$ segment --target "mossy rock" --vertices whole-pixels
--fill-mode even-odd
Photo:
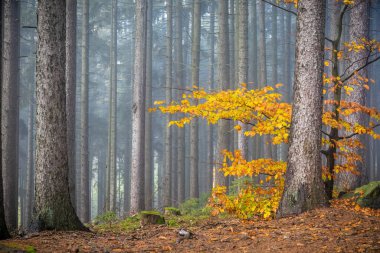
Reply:
[[[356,202],[362,207],[367,207],[375,209],[380,209],[380,181],[373,181],[366,185],[364,185],[356,189],[352,192],[346,193],[348,194],[343,195],[343,198],[348,198],[357,197],[357,198]]]
[[[157,211],[143,211],[139,214],[141,215],[141,219],[140,223],[142,227],[143,226],[151,224],[165,224],[165,220],[161,213]]]
[[[0,244],[0,252],[10,252],[8,253],[15,252],[33,253],[37,252],[36,250],[33,246],[20,244],[14,242],[6,241],[1,243]]]
[[[169,215],[180,216],[181,214],[180,210],[178,208],[172,207],[165,207],[164,209],[164,213],[165,215]]]

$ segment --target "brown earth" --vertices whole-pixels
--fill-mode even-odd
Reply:
[[[198,222],[194,227],[184,228],[194,233],[191,238],[179,241],[178,228],[171,228],[164,225],[150,225],[128,233],[100,233],[78,232],[44,232],[23,238],[15,238],[0,243],[4,245],[31,245],[39,252],[161,252],[165,251],[180,252],[307,252],[380,252],[380,217],[353,210],[347,210],[340,208],[325,208],[305,213],[298,216],[268,221],[243,221],[236,219],[229,219],[211,218]]]

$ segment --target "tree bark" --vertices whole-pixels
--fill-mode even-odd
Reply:
[[[350,42],[355,41],[361,43],[360,39],[364,38],[369,39],[369,1],[355,0],[355,7],[351,10],[350,15],[349,37]],[[368,182],[368,176],[365,165],[364,158],[364,153],[360,148],[357,147],[353,148],[349,148],[350,151],[356,153],[361,154],[363,158],[363,162],[356,162],[357,170],[361,175],[355,175],[349,172],[344,172],[339,175],[339,187],[345,190],[352,190]],[[351,85],[354,89],[346,99],[349,102],[357,103],[364,106],[365,104],[365,90],[362,85],[366,82],[357,79],[354,75],[347,83],[349,84],[353,81],[359,81],[359,85]],[[366,63],[367,52],[364,50],[361,52],[352,52],[349,56],[350,65],[349,72],[355,71]],[[354,113],[348,117],[347,121],[353,125],[356,123],[363,125],[365,120],[362,114],[358,113]],[[364,79],[368,77],[368,72],[367,67],[357,72]],[[356,139],[363,142],[364,138],[357,135],[351,138]]]
[[[3,55],[2,59],[3,63],[2,90],[2,141],[2,155],[4,198],[4,202],[5,216],[8,228],[11,231],[17,229],[18,225],[18,179],[19,175],[18,152],[18,129],[19,107],[19,79],[20,33],[20,1],[4,0],[3,19]]]
[[[191,65],[192,67],[191,82],[193,86],[199,86],[199,74],[200,52],[200,39],[201,17],[201,0],[194,0],[193,6],[192,39],[192,60]],[[199,170],[198,166],[199,130],[198,132],[199,122],[196,118],[191,122],[190,129],[190,198],[199,198],[199,182],[198,178]],[[198,101],[193,101],[196,103]]]
[[[153,182],[154,170],[153,166],[152,131],[152,113],[147,113],[145,117],[146,118],[145,129],[145,209],[150,211],[153,207]],[[152,38],[153,34],[152,25],[152,0],[148,1],[147,18],[147,37],[146,68],[146,107],[151,109],[152,105],[152,47],[153,43]]]
[[[80,185],[81,189],[80,208],[81,220],[84,222],[88,222],[91,216],[90,213],[90,184],[89,161],[88,131],[88,122],[89,102],[88,98],[89,90],[89,32],[89,0],[83,0],[82,28],[82,62],[81,85],[81,120],[80,124],[81,134],[81,148],[80,152],[81,160],[81,181]]]
[[[294,91],[294,96],[288,160],[288,167],[285,176],[285,186],[284,191],[277,214],[278,218],[294,214],[298,214],[327,204],[321,176],[321,157],[320,152],[321,148],[322,106],[322,85],[324,41],[325,5],[324,1],[317,2],[312,0],[304,0],[299,3],[297,24],[296,57],[296,65]]]
[[[75,188],[76,184],[76,170],[75,168],[76,164],[75,160],[76,154],[75,132],[76,126],[75,120],[76,104],[76,48],[77,38],[76,34],[77,24],[77,0],[67,0],[66,5],[66,77],[66,92],[67,96],[66,99],[67,121],[67,135],[69,167],[69,182],[70,196],[72,204],[76,209],[76,192]]]
[[[36,76],[36,101],[37,105],[36,124],[36,146],[35,199],[33,221],[30,227],[30,231],[51,229],[60,230],[86,230],[79,220],[71,203],[68,184],[68,176],[69,170],[68,166],[67,133],[65,79],[65,21],[66,5],[65,1],[55,0],[47,1],[39,0],[37,12],[38,18],[37,30],[38,34]]]
[[[218,7],[217,11],[218,19],[218,28],[219,32],[218,37],[218,66],[217,72],[218,76],[219,90],[228,90],[230,82],[229,69],[229,38],[228,15],[228,0],[222,0],[218,2]],[[229,141],[229,128],[230,124],[227,120],[222,120],[218,122],[217,129],[217,139],[216,158],[216,162],[214,174],[215,176],[214,185],[224,186],[227,182],[226,178],[223,172],[219,170],[222,166],[223,162],[223,156],[222,151],[228,149]]]
[[[176,80],[179,89],[184,89],[184,78],[183,74],[184,70],[183,52],[182,39],[183,41],[182,28],[183,28],[182,21],[183,10],[182,9],[182,0],[177,0],[176,9],[177,16],[175,20],[176,26],[176,38],[177,38],[175,47],[176,51],[176,67],[177,65],[176,74]],[[178,136],[178,164],[177,162],[178,168],[178,194],[177,199],[178,203],[184,202],[185,198],[185,127],[183,128],[179,128],[177,132]],[[180,97],[177,98],[180,99]]]
[[[238,80],[239,84],[243,84],[243,83],[247,84],[248,78],[248,0],[239,0],[238,5],[238,24],[239,22],[238,31],[238,43],[239,41],[238,48]],[[247,158],[247,150],[248,148],[247,143],[247,139],[244,133],[246,130],[246,125],[240,122],[241,130],[238,134],[238,148],[241,152],[242,157]]]
[[[135,52],[134,77],[133,90],[132,123],[132,146],[131,169],[131,198],[130,213],[133,214],[143,209],[144,209],[144,169],[145,171],[144,160],[145,122],[145,90],[146,56],[146,34],[147,0],[136,1],[136,19]]]
[[[6,239],[10,237],[6,224],[4,209],[4,201],[3,180],[3,176],[2,163],[0,163],[0,217],[0,239]],[[3,49],[4,39],[3,35],[4,15],[3,17],[4,11],[3,13],[4,7],[4,1],[1,1],[0,6],[0,55],[3,55]],[[0,60],[0,83],[1,87],[0,87],[2,90],[3,82],[3,62],[4,61]],[[0,162],[2,159],[2,150],[0,150]],[[2,133],[0,133],[0,140],[2,143]],[[0,108],[1,106],[2,108],[2,101],[0,101]],[[0,119],[0,126],[2,122],[1,116]],[[0,132],[2,132],[1,126],[0,128]],[[0,100],[2,100],[1,96],[0,95]],[[0,109],[0,113],[1,111],[1,107]]]
[[[163,193],[163,206],[166,207],[170,206],[172,202],[171,196],[172,158],[172,133],[171,129],[168,125],[172,118],[170,114],[167,114],[165,118],[165,157],[164,164]],[[165,87],[166,103],[169,104],[172,99],[172,38],[173,34],[172,30],[172,0],[166,2],[167,14],[166,43],[166,83]]]

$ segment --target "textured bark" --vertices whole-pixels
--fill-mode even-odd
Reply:
[[[212,0],[210,3],[210,21],[209,44],[210,50],[209,67],[209,89],[214,90],[214,86],[215,80],[214,76],[215,54],[215,34],[214,36],[215,28],[215,2]],[[214,127],[211,123],[207,127],[207,145],[206,176],[206,191],[210,193],[213,183],[213,178],[214,156]]]
[[[132,146],[131,169],[131,198],[130,213],[135,213],[143,209],[144,209],[144,160],[145,122],[145,86],[146,52],[146,27],[147,5],[147,0],[136,1],[136,17],[135,54],[134,74],[132,116]]]
[[[230,82],[228,65],[229,63],[229,39],[228,16],[228,0],[222,0],[218,2],[218,8],[217,12],[218,28],[219,31],[218,36],[218,67],[217,71],[218,77],[218,90],[228,90]],[[227,183],[223,173],[219,169],[223,163],[223,156],[221,152],[226,149],[228,149],[229,133],[229,122],[225,120],[218,121],[217,130],[217,137],[216,160],[216,164],[214,168],[214,173],[215,177],[214,184],[217,185],[223,186]]]
[[[176,11],[177,15],[175,20],[176,26],[176,32],[175,30],[176,38],[176,43],[175,47],[176,53],[176,67],[177,65],[176,74],[176,81],[179,89],[184,89],[184,80],[183,71],[184,67],[183,54],[183,49],[182,42],[183,38],[182,31],[183,26],[182,23],[182,0],[177,0],[176,7]],[[177,199],[178,203],[184,202],[185,198],[185,128],[179,128],[177,132],[178,136],[178,164],[177,162],[178,170],[178,194]]]
[[[238,49],[238,80],[239,84],[247,83],[248,79],[248,0],[239,0],[238,5],[238,21],[239,25],[238,34],[239,42]],[[242,129],[238,134],[238,148],[243,153],[241,153],[244,158],[247,158],[247,150],[248,148],[247,143],[247,139],[244,133],[247,127],[244,123],[238,122]]]
[[[356,6],[350,11],[349,41],[356,41],[359,43],[362,38],[369,38],[369,1],[356,0],[355,2]],[[364,184],[368,181],[368,176],[364,162],[357,162],[357,169],[360,173],[360,175],[355,175],[349,172],[342,173],[339,177],[339,187],[348,190],[354,189]],[[352,52],[349,56],[350,63],[349,74],[366,64],[367,51],[363,51],[361,52]],[[351,93],[346,99],[349,102],[354,102],[365,106],[365,90],[362,85],[366,83],[361,83],[361,86],[353,85],[354,90]],[[348,117],[347,121],[353,124],[357,123],[365,126],[364,117],[359,113],[354,113]],[[365,68],[357,72],[361,77],[366,78],[368,77],[368,70]],[[350,148],[350,151],[360,154],[364,156],[364,152],[359,148]],[[364,138],[357,135],[351,138],[360,140],[363,142]],[[352,79],[358,80],[354,76]],[[349,79],[348,83],[350,83]]]
[[[36,123],[36,154],[35,199],[33,220],[30,230],[43,230],[47,229],[66,230],[86,230],[79,220],[71,203],[68,184],[68,173],[67,128],[66,112],[65,75],[65,1],[56,0],[46,1],[40,0],[38,4],[37,12],[38,16],[37,33],[38,32],[37,55],[36,78],[36,102],[37,106]]]
[[[172,133],[171,128],[167,126],[171,120],[171,115],[167,114],[165,117],[165,156],[164,165],[163,192],[163,206],[165,207],[170,206],[172,202],[171,198],[171,194],[172,158]],[[172,0],[168,0],[166,4],[167,11],[167,15],[166,42],[166,83],[165,87],[166,103],[170,103],[172,99],[172,38],[173,34],[172,30]]]
[[[235,46],[236,40],[236,35],[237,31],[235,23],[239,23],[235,21],[236,14],[235,11],[235,0],[229,0],[229,13],[227,17],[229,18],[229,52],[228,50],[229,56],[229,77],[230,83],[229,85],[231,89],[235,89],[237,85],[236,82],[237,82],[235,72],[236,74],[236,61],[235,63],[236,57],[236,44]],[[236,131],[232,131],[228,136],[229,137],[228,150],[233,150],[237,149],[237,145],[236,147],[235,142],[236,141],[237,135]],[[237,122],[231,121],[227,122],[229,123],[228,129],[232,129],[236,123]],[[226,179],[228,182],[231,177]]]
[[[249,41],[250,54],[249,61],[249,72],[248,77],[249,75],[249,81],[254,83],[256,85],[258,81],[257,78],[257,8],[256,1],[251,2],[250,16],[251,24],[249,32],[250,33],[252,37]]]
[[[153,182],[154,170],[153,166],[152,131],[152,113],[147,113],[145,117],[146,122],[145,125],[145,209],[150,211],[153,207]],[[152,37],[153,33],[152,26],[152,0],[148,1],[147,18],[147,41],[146,64],[146,107],[149,108],[153,107],[152,102],[152,43],[153,45]]]
[[[116,140],[117,130],[117,67],[117,0],[112,0],[111,21],[111,34],[110,57],[110,78],[109,101],[109,115],[108,152],[108,162],[107,166],[108,170],[108,182],[107,188],[109,191],[108,202],[107,207],[109,208],[108,211],[116,212],[116,207],[117,185],[116,178],[117,180],[116,156],[117,144]]]
[[[76,125],[75,121],[76,103],[76,46],[77,38],[76,40],[77,18],[77,0],[67,0],[66,3],[66,96],[67,124],[67,136],[69,167],[69,185],[71,201],[75,209],[76,206],[76,192],[75,188],[76,184],[76,179],[75,160],[76,154],[75,133]]]
[[[191,82],[193,86],[199,86],[199,74],[200,52],[200,39],[201,17],[201,0],[194,0],[193,7],[192,38],[191,67],[192,65]],[[190,198],[199,198],[199,183],[198,176],[199,172],[198,163],[198,158],[199,132],[199,128],[198,119],[194,119],[191,123],[190,128]]]
[[[6,224],[5,218],[4,207],[3,183],[2,163],[0,163],[0,216],[0,239],[6,239],[10,237]],[[4,3],[5,2],[1,1],[0,6],[0,55],[3,55],[3,43],[4,45],[3,28],[4,20],[3,15]],[[1,87],[0,88],[2,88],[3,84],[3,62],[4,61],[0,60],[0,83]],[[2,150],[0,150],[0,161],[2,158]],[[2,142],[2,134],[0,133],[0,139]],[[0,126],[2,122],[1,116],[0,119]],[[0,108],[2,104],[2,101],[0,101]],[[3,130],[0,127],[0,132]],[[2,100],[1,97],[0,95],[0,100]],[[1,108],[0,109],[1,112]]]
[[[80,217],[83,222],[88,222],[91,216],[90,213],[90,184],[89,161],[88,131],[88,120],[89,102],[88,98],[89,92],[89,27],[89,0],[83,0],[82,28],[82,62],[81,85],[81,95],[80,99],[81,103],[81,112],[80,133],[81,137],[80,142],[81,176],[80,185],[81,189],[80,208]]]
[[[288,166],[285,177],[285,186],[284,191],[277,214],[278,218],[307,211],[321,206],[326,205],[326,198],[321,177],[321,157],[320,152],[321,148],[322,106],[322,85],[324,42],[325,4],[324,1],[318,2],[311,0],[304,0],[299,3],[297,24],[296,57],[296,64],[294,94],[294,98],[291,127],[290,132],[290,142],[288,160]]]
[[[3,18],[4,22],[3,27],[3,53],[2,57],[3,65],[2,88],[2,109],[1,113],[2,121],[2,160],[4,195],[4,202],[5,216],[8,228],[11,231],[17,229],[18,223],[18,176],[19,172],[18,157],[18,126],[19,104],[19,72],[20,28],[20,1],[4,0]]]

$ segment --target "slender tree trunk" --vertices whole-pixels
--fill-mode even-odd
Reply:
[[[5,216],[8,228],[11,231],[17,229],[18,225],[18,177],[19,173],[18,156],[18,132],[19,98],[19,73],[20,29],[20,1],[4,0],[3,19],[3,52],[2,59],[3,63],[2,96],[2,148],[3,152],[2,156],[4,197]]]
[[[288,161],[288,166],[285,177],[285,186],[284,191],[277,214],[278,218],[307,211],[327,204],[326,198],[321,177],[321,157],[320,152],[321,148],[322,106],[322,85],[324,41],[325,5],[324,1],[317,2],[312,0],[304,0],[299,3],[297,26],[296,55],[296,71],[294,93],[294,99],[292,117],[292,122],[290,132],[290,141]]]
[[[183,52],[182,39],[183,41],[182,30],[183,27],[182,22],[182,0],[177,0],[176,9],[177,16],[175,20],[176,26],[176,38],[177,38],[175,47],[176,51],[176,67],[177,65],[176,74],[176,81],[179,89],[184,89],[184,78],[183,74],[185,66],[183,59]],[[185,198],[185,127],[183,128],[179,128],[177,132],[178,136],[178,181],[178,197],[177,195],[178,204],[184,202]],[[180,97],[177,98],[180,99]]]
[[[238,80],[239,84],[243,83],[247,84],[248,78],[248,0],[239,0],[238,5],[238,21],[239,25],[238,33],[237,37],[239,37],[238,42],[239,42],[238,49]],[[240,122],[241,130],[238,134],[238,149],[241,150],[242,157],[247,158],[247,139],[244,133],[246,130],[246,125]]]
[[[34,86],[31,81],[29,85],[29,92],[30,90],[29,99],[29,104],[28,127],[28,131],[27,154],[27,160],[26,183],[26,194],[25,198],[26,200],[25,213],[25,221],[23,225],[28,226],[31,221],[32,214],[32,210],[34,199],[34,123],[35,119],[34,114],[35,107],[34,106]]]
[[[228,16],[228,0],[222,0],[218,2],[218,8],[217,12],[218,18],[218,28],[219,32],[218,37],[218,72],[217,70],[218,78],[219,90],[228,90],[230,83],[228,63],[229,65],[229,39]],[[222,120],[218,122],[217,129],[217,137],[216,160],[216,164],[214,168],[214,173],[215,177],[214,184],[222,186],[226,185],[227,181],[223,173],[219,170],[222,166],[223,162],[223,158],[222,150],[228,149],[229,139],[229,128],[230,124],[227,120]]]
[[[2,163],[0,163],[0,217],[0,239],[6,239],[10,237],[6,224],[4,209],[4,202],[3,181],[3,176]],[[4,16],[4,11],[3,13],[4,7],[4,3],[2,0],[0,3],[0,55],[3,55],[3,50],[4,38],[3,34]],[[1,85],[0,89],[2,89],[3,83],[3,60],[0,60],[0,85]],[[0,141],[2,142],[2,129],[0,126]],[[2,150],[0,150],[0,162],[2,159]],[[0,95],[0,108],[1,106],[2,108],[2,99]],[[0,116],[0,125],[2,125],[2,120]],[[0,113],[1,111],[1,107],[0,109]]]
[[[172,156],[172,133],[171,128],[168,127],[169,123],[171,120],[171,115],[167,114],[165,118],[165,156],[164,165],[163,192],[163,206],[166,207],[172,205],[171,196]],[[167,4],[167,13],[166,44],[166,83],[165,87],[166,103],[169,104],[172,99],[172,34],[172,0],[168,0],[166,4]]]
[[[82,64],[81,87],[81,155],[81,196],[80,200],[81,206],[80,208],[81,212],[81,220],[84,222],[88,222],[91,216],[90,213],[90,184],[89,161],[88,131],[88,117],[89,107],[88,109],[89,102],[88,98],[89,88],[89,32],[88,28],[89,26],[89,0],[83,0],[82,32]]]
[[[75,139],[75,131],[76,125],[75,121],[76,103],[76,45],[77,41],[76,37],[77,21],[77,0],[67,0],[66,3],[66,72],[66,92],[67,96],[66,100],[67,118],[67,133],[68,143],[69,175],[69,186],[71,201],[75,209],[76,207],[76,189],[75,191],[76,180],[75,159],[76,155],[75,148],[76,148]]]
[[[266,75],[267,77],[266,58],[266,52],[265,29],[265,11],[264,2],[260,0],[259,0],[257,5],[258,9],[258,50],[259,54],[258,57],[259,61],[258,65],[259,83],[259,87],[263,87],[263,86],[267,85],[267,80]],[[263,138],[263,157],[267,158],[271,158],[271,153],[270,136],[265,135]]]
[[[214,91],[214,82],[215,84],[214,76],[215,54],[215,34],[214,36],[215,30],[215,1],[211,0],[210,3],[210,21],[209,44],[210,50],[209,67],[209,87],[210,91]],[[206,189],[208,193],[211,189],[213,184],[213,178],[214,156],[214,126],[210,123],[207,128],[207,156],[206,169],[207,167],[206,174]]]
[[[277,34],[277,15],[278,17],[277,11],[277,7],[272,6],[272,44],[271,42],[272,50],[272,60],[271,58],[272,66],[272,81],[273,85],[277,84],[278,82],[278,62],[277,57],[278,53]],[[277,145],[272,145],[272,158],[276,160],[277,160]]]
[[[147,0],[141,0],[136,2],[136,25],[135,48],[134,80],[133,89],[132,124],[132,146],[131,169],[131,199],[130,212],[132,214],[144,209],[144,169],[145,171],[144,160],[145,122],[145,90],[146,56],[146,34]]]
[[[193,6],[192,39],[192,67],[191,82],[193,86],[199,86],[199,74],[200,52],[200,39],[201,17],[201,0],[194,0]],[[198,131],[199,123],[198,119],[194,119],[191,123],[190,128],[190,198],[199,198],[199,182],[198,177],[199,173],[198,162],[198,155],[199,133]],[[197,103],[197,101],[194,102]]]
[[[350,41],[355,41],[359,43],[362,38],[369,38],[369,1],[355,0],[355,8],[352,9],[350,13],[350,20],[349,33]],[[343,172],[339,177],[339,181],[340,187],[346,190],[351,190],[368,182],[368,176],[365,165],[364,159],[363,162],[357,162],[357,169],[360,175],[355,175],[349,172]],[[363,86],[364,82],[359,80],[354,76],[348,83],[359,81],[361,85],[352,85],[354,89],[346,99],[349,102],[357,103],[361,105],[365,105],[365,90]],[[349,56],[351,64],[349,71],[352,72],[363,66],[366,62],[367,52],[363,51],[361,52],[352,52]],[[353,125],[356,123],[363,125],[365,118],[359,113],[354,113],[348,117],[347,121]],[[365,154],[360,148],[356,147],[354,148],[350,148],[350,151],[362,155],[364,158]],[[366,68],[357,73],[364,79],[368,77],[368,71]],[[357,135],[352,138],[363,142],[364,138]]]
[[[105,201],[105,184],[106,186],[105,179],[106,159],[105,153],[102,151],[98,153],[98,200],[97,198],[98,204],[98,210],[97,208],[98,215],[102,214],[104,213]]]
[[[147,113],[145,117],[146,118],[145,129],[145,209],[149,210],[153,208],[153,181],[154,175],[152,145],[152,113]],[[151,109],[152,105],[152,43],[153,45],[152,37],[153,33],[152,26],[152,4],[152,0],[148,1],[147,18],[147,37],[146,68],[146,107]]]
[[[108,163],[109,180],[108,184],[109,190],[109,211],[116,212],[117,178],[116,154],[117,148],[116,135],[117,137],[117,0],[112,0],[111,21],[111,34],[110,57],[110,97],[109,120],[110,118],[109,127],[109,144],[108,156],[109,165]]]
[[[36,80],[36,100],[37,104],[36,125],[36,154],[35,199],[33,220],[30,230],[43,230],[47,229],[66,230],[86,230],[79,220],[71,203],[68,184],[69,167],[68,169],[67,131],[65,81],[65,21],[66,5],[65,1],[55,0],[50,1],[39,1],[37,11],[38,19],[37,30],[38,34],[37,55]]]

